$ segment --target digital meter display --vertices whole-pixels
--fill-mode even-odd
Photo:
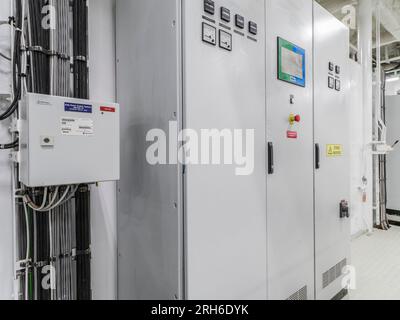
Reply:
[[[281,38],[278,38],[278,79],[284,81],[300,86],[305,87],[306,83],[305,66],[305,50]]]

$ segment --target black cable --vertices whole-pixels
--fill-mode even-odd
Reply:
[[[17,147],[18,147],[19,143],[19,142],[18,138],[17,140],[11,143],[7,144],[0,144],[0,150],[6,150],[13,149]]]
[[[1,57],[9,61],[11,61],[11,58],[0,52],[0,57]]]
[[[15,27],[14,48],[14,59],[12,69],[13,76],[14,96],[13,100],[7,110],[0,115],[0,121],[7,119],[15,112],[18,107],[18,102],[21,96],[22,75],[17,73],[21,73],[21,30],[23,21],[22,20],[22,6],[20,0],[16,0],[16,15],[14,18]]]

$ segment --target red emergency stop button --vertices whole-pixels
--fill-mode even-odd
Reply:
[[[295,122],[300,123],[301,121],[301,117],[302,116],[298,115],[291,114],[289,118],[289,121],[292,126]]]

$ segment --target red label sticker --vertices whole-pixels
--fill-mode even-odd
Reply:
[[[297,139],[298,137],[298,133],[294,131],[287,131],[287,138],[292,139]]]
[[[116,108],[112,107],[107,107],[103,106],[101,107],[100,108],[101,112],[107,112],[114,113],[116,112]]]

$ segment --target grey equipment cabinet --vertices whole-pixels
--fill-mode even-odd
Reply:
[[[117,0],[117,39],[118,99],[121,104],[122,169],[123,174],[118,189],[118,292],[121,299],[267,299],[266,175],[265,46],[265,0],[244,1],[237,0],[204,1],[182,0]],[[160,129],[167,133],[175,120],[179,129],[191,129],[199,132],[203,129],[254,130],[254,170],[248,175],[236,176],[235,165],[226,164],[216,165],[175,164],[151,165],[145,160],[149,144],[145,138],[151,129]],[[169,140],[169,157],[176,158],[179,149],[178,134],[173,135]],[[220,7],[229,9],[231,16],[228,20],[226,9],[221,15]],[[242,19],[234,19],[235,15],[240,15]]]

